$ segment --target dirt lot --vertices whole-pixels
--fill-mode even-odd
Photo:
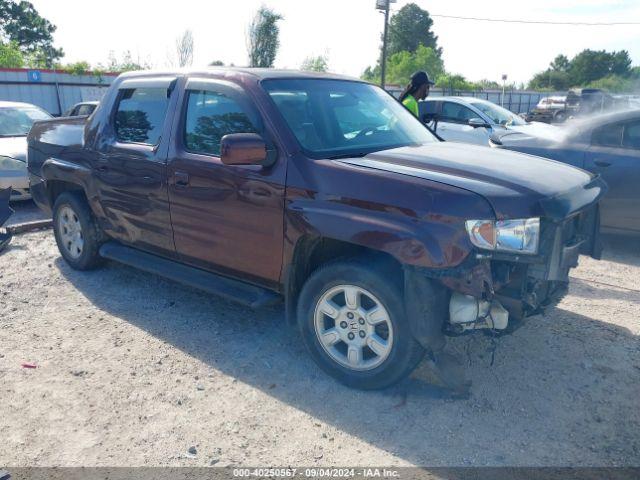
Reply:
[[[0,258],[0,465],[26,466],[259,465],[401,465],[464,466],[468,465],[587,466],[640,465],[640,241],[612,241],[604,262],[583,258],[574,275],[570,295],[556,308],[533,319],[513,335],[500,340],[491,365],[491,341],[482,335],[453,339],[447,348],[464,359],[473,387],[470,399],[455,399],[428,382],[429,372],[424,365],[406,382],[385,392],[362,393],[338,385],[313,366],[295,332],[283,328],[282,308],[255,312],[114,263],[88,274],[70,270],[59,257],[50,230],[18,236]]]

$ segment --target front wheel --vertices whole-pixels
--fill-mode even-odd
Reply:
[[[424,351],[411,334],[405,312],[400,280],[381,269],[373,268],[360,261],[339,261],[321,268],[312,274],[303,287],[298,304],[297,316],[300,330],[305,344],[312,357],[323,370],[341,382],[352,387],[364,389],[378,389],[388,387],[409,375],[423,357]]]

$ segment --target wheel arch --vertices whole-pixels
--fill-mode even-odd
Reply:
[[[285,303],[287,323],[292,325],[296,322],[295,313],[299,294],[307,278],[320,267],[329,262],[343,259],[366,258],[367,262],[375,263],[398,281],[399,286],[403,290],[403,271],[401,263],[389,253],[342,240],[324,236],[306,235],[299,238],[294,248],[292,260],[286,267],[284,282]]]

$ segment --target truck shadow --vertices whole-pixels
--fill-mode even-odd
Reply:
[[[382,392],[362,392],[343,387],[321,372],[308,357],[296,331],[285,327],[282,307],[253,311],[148,274],[111,263],[96,272],[74,272],[60,258],[55,263],[64,276],[97,307],[136,326],[227,375],[393,455],[402,460],[419,465],[446,466],[485,465],[566,465],[569,458],[578,459],[583,465],[640,464],[640,425],[637,407],[640,360],[637,336],[624,328],[558,308],[533,318],[513,335],[499,339],[496,346],[490,337],[476,335],[451,339],[447,350],[461,359],[473,384],[470,398],[453,399],[446,390],[435,385],[425,362],[404,383]]]
[[[634,266],[640,266],[640,235],[632,236],[626,236],[610,234],[602,235],[603,252],[602,259],[607,261]]]

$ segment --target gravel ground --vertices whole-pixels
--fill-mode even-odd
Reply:
[[[12,202],[10,206],[14,211],[7,221],[4,226],[9,226],[21,223],[47,219],[50,217],[42,212],[32,201],[22,201],[18,202]]]
[[[254,311],[114,263],[89,273],[72,271],[60,258],[50,231],[18,235],[0,259],[0,466],[135,466],[282,465],[581,466],[640,466],[640,344],[640,241],[611,240],[605,262],[582,258],[568,295],[558,307],[532,319],[511,336],[500,339],[492,359],[490,339],[480,334],[451,340],[447,349],[462,359],[473,385],[471,398],[457,400],[433,383],[425,363],[405,382],[384,392],[361,392],[342,387],[323,374],[308,358],[295,331],[284,328],[282,308]]]

